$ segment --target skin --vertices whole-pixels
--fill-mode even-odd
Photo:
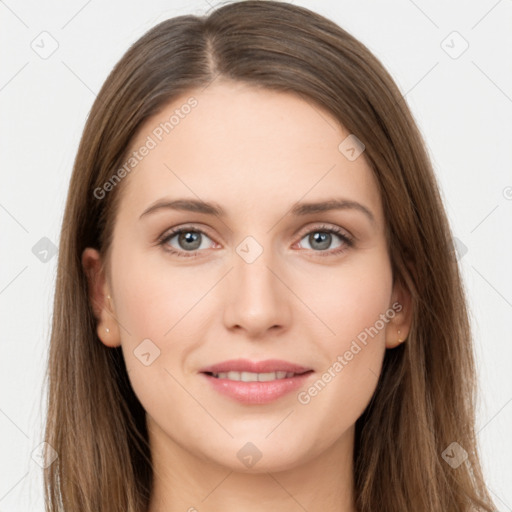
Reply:
[[[254,511],[259,510],[355,512],[352,457],[355,423],[373,396],[386,349],[392,349],[408,335],[411,320],[410,297],[406,290],[393,285],[391,266],[385,240],[385,221],[376,181],[364,155],[351,162],[337,147],[349,134],[328,112],[298,96],[226,81],[217,81],[204,90],[194,90],[168,105],[161,113],[145,123],[131,146],[139,149],[151,131],[194,95],[199,104],[127,175],[115,224],[111,257],[103,272],[98,251],[87,247],[81,260],[89,278],[91,299],[98,319],[97,331],[102,344],[122,348],[133,389],[146,411],[156,479],[149,511]],[[245,405],[217,393],[198,372],[207,365],[239,357],[255,360],[278,358],[314,369],[305,390],[345,353],[359,334],[374,324],[397,300],[403,307],[308,404],[301,404],[295,391],[265,405]],[[170,228],[184,226],[204,231],[197,257],[182,257],[168,253],[156,240]],[[216,202],[227,211],[226,217],[165,209],[139,217],[149,206],[163,197],[199,199]],[[343,209],[296,217],[288,213],[295,203],[319,201],[336,198],[350,199],[367,207],[375,217],[373,223],[357,209]],[[334,233],[325,247],[308,234],[326,231],[320,226],[337,227],[355,239],[351,248]],[[264,252],[250,264],[235,251],[247,236],[253,237]],[[133,352],[147,338],[160,350],[159,357],[146,367]],[[261,452],[261,459],[251,467],[245,467],[236,454],[249,441]],[[175,236],[165,244],[187,255],[187,243]],[[332,253],[345,245],[343,253]]]

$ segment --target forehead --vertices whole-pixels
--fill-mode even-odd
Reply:
[[[349,160],[339,146],[350,134],[329,112],[310,101],[295,94],[269,90],[232,82],[213,83],[204,90],[193,90],[169,103],[160,113],[146,121],[131,144],[129,156],[137,159],[136,165],[127,177],[120,210],[124,208],[139,214],[152,202],[162,197],[191,197],[222,204],[228,215],[242,215],[259,212],[262,216],[274,210],[284,213],[284,209],[297,202],[342,197],[360,202],[370,207],[378,220],[382,216],[380,198],[374,175],[364,156],[364,152],[354,160]]]

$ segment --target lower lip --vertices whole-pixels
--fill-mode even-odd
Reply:
[[[300,388],[314,372],[308,372],[293,377],[264,382],[245,382],[226,379],[220,379],[204,373],[202,374],[216,391],[232,398],[239,402],[246,404],[264,404],[272,402],[291,392]]]

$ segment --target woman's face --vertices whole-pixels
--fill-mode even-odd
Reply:
[[[184,453],[237,470],[267,471],[291,468],[325,453],[351,447],[354,425],[374,393],[385,351],[407,335],[403,309],[407,297],[394,287],[385,238],[385,223],[377,183],[360,147],[328,112],[298,96],[222,81],[182,96],[145,124],[131,147],[133,160],[128,165],[114,231],[109,273],[100,283],[96,300],[104,306],[99,313],[98,335],[108,347],[121,345],[133,389],[147,412],[151,441],[169,454]],[[97,252],[87,248],[82,261],[87,268],[98,264]],[[329,200],[342,206],[327,210]],[[183,228],[182,235],[170,233]],[[227,362],[225,367],[208,368]],[[206,374],[207,368],[219,375]]]

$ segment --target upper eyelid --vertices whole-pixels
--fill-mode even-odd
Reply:
[[[179,226],[166,230],[159,238],[159,240],[164,240],[170,237],[174,237],[181,232],[186,231],[196,231],[206,235],[213,240],[213,237],[209,234],[207,229],[198,227],[193,225],[182,225],[184,226],[179,225]]]

